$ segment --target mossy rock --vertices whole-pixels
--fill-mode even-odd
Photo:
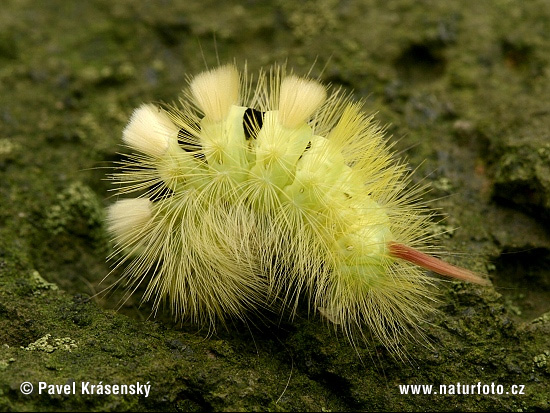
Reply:
[[[55,0],[47,2],[7,1],[0,17],[0,113],[0,366],[0,411],[85,411],[220,411],[224,410],[325,411],[401,410],[406,411],[544,411],[550,409],[550,344],[549,289],[550,266],[548,148],[550,77],[550,9],[545,0],[522,2],[496,1],[429,2],[368,0],[347,2],[331,1],[219,2],[211,1],[159,2],[108,1],[68,2]],[[353,345],[302,307],[293,322],[266,315],[248,324],[236,322],[210,335],[191,325],[174,323],[163,310],[150,319],[150,306],[139,307],[139,294],[126,301],[117,291],[96,295],[117,279],[105,262],[112,248],[103,221],[103,208],[113,202],[105,176],[119,156],[121,132],[133,109],[143,102],[175,101],[189,76],[218,61],[248,65],[250,71],[284,60],[299,74],[310,74],[352,91],[387,128],[389,139],[416,170],[414,181],[434,182],[426,201],[446,214],[445,228],[452,229],[438,241],[452,254],[448,260],[490,275],[491,288],[442,281],[434,292],[438,311],[422,327],[425,335],[403,343],[404,360],[391,354],[375,339]],[[38,394],[39,382],[58,385],[150,383],[149,395]],[[448,385],[458,389],[458,384],[524,386],[524,394],[426,395],[401,394],[399,385]],[[27,396],[20,391],[22,382],[30,382],[36,390]]]

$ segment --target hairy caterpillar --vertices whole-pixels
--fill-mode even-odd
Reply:
[[[395,161],[383,140],[383,130],[361,110],[361,105],[337,90],[331,92],[317,81],[288,74],[279,65],[259,75],[256,88],[231,64],[201,73],[192,79],[179,104],[157,107],[148,103],[135,110],[123,133],[123,142],[133,151],[112,176],[120,194],[137,193],[135,198],[117,200],[108,210],[108,227],[114,235],[120,264],[126,262],[123,279],[134,289],[144,281],[147,286],[143,300],[153,299],[155,311],[163,300],[169,304],[175,317],[210,326],[227,318],[245,318],[250,311],[266,307],[294,314],[299,297],[309,299],[310,306],[342,329],[350,338],[365,325],[388,347],[395,347],[406,325],[415,326],[432,307],[428,304],[430,279],[424,273],[424,268],[452,277],[485,285],[486,281],[468,270],[458,268],[418,251],[427,247],[429,215],[417,200],[421,188],[406,189],[408,178],[406,164]]]

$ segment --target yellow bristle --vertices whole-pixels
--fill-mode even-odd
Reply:
[[[139,198],[134,198],[130,199],[123,199],[118,201],[109,207],[107,211],[107,220],[109,231],[115,235],[117,242],[122,244],[130,243],[135,239],[139,237],[138,235],[144,228],[151,218],[151,209],[152,203],[149,199]]]
[[[198,106],[211,121],[217,122],[225,119],[232,105],[238,104],[239,98],[239,90],[240,88],[239,75],[234,65],[227,65],[203,73],[195,77],[191,83],[190,88],[192,94]]]
[[[168,148],[170,140],[177,140],[178,129],[171,121],[169,117],[160,109],[151,104],[144,104],[134,111],[127,126],[123,131],[123,142],[132,148],[137,150],[145,154],[158,157],[163,155]]]
[[[315,81],[295,76],[290,76],[283,79],[280,87],[279,110],[279,120],[284,127],[289,128],[295,128],[308,121],[310,117],[323,103],[326,99],[326,90],[321,84]]]

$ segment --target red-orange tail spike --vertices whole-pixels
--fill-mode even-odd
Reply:
[[[390,242],[388,245],[389,251],[391,256],[408,261],[424,268],[435,272],[441,275],[464,281],[472,282],[482,285],[490,285],[489,281],[482,278],[478,275],[466,269],[454,266],[439,259],[416,250],[406,245],[394,242]]]

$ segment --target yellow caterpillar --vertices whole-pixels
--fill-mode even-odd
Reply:
[[[421,188],[407,190],[408,177],[406,165],[395,161],[383,141],[383,130],[353,102],[338,90],[330,92],[317,81],[288,74],[279,65],[260,73],[255,91],[232,64],[204,72],[193,78],[179,105],[158,106],[146,104],[135,110],[123,134],[123,142],[133,151],[113,175],[119,194],[136,193],[136,197],[117,201],[108,209],[108,223],[115,240],[120,264],[126,263],[124,278],[134,289],[144,281],[147,286],[144,300],[154,299],[155,309],[165,300],[176,317],[211,326],[228,318],[245,318],[249,312],[265,307],[294,314],[299,298],[309,299],[309,304],[351,337],[366,325],[388,347],[396,347],[405,326],[415,326],[429,309],[429,280],[422,267],[454,278],[485,284],[485,280],[465,269],[458,268],[416,250],[427,247],[429,215],[417,200]]]

